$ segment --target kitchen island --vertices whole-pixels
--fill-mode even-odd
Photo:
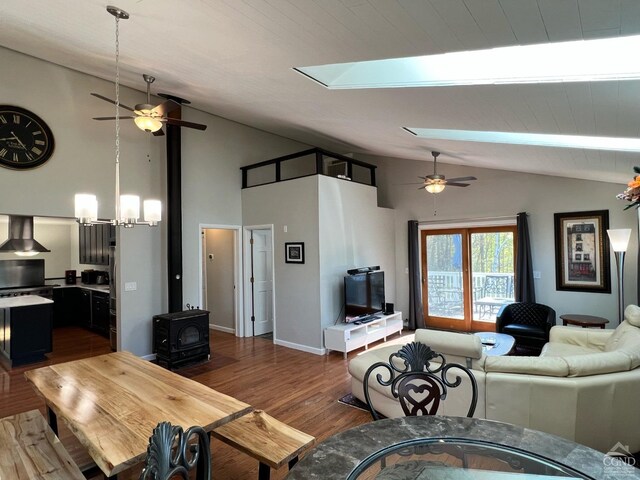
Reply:
[[[46,359],[45,354],[52,351],[52,335],[53,301],[49,299],[35,295],[25,295],[16,297],[0,298],[0,353],[7,358],[12,366],[40,361]]]

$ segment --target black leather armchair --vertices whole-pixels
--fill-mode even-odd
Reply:
[[[508,334],[515,338],[517,346],[522,346],[540,350],[549,339],[549,332],[552,326],[556,325],[556,312],[550,307],[542,304],[522,302],[518,302],[503,306],[498,313],[496,320],[496,332]]]

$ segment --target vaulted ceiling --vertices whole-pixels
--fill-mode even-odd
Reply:
[[[343,153],[363,153],[431,161],[430,150],[442,150],[441,162],[446,163],[625,183],[640,160],[638,153],[418,139],[401,130],[402,126],[452,129],[631,137],[640,137],[640,81],[350,90],[328,90],[293,71],[292,67],[441,53],[506,46],[633,35],[640,33],[640,1],[632,0],[197,0],[113,0],[113,4],[129,12],[132,18],[120,23],[122,84],[144,91],[143,72],[157,77],[153,92],[167,92],[189,99],[195,108],[273,133]],[[111,81],[114,74],[114,20],[101,1],[1,0],[0,5],[0,45]],[[86,92],[78,92],[78,101],[99,102]],[[112,92],[98,92],[111,97]]]

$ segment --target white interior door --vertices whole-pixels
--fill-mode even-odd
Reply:
[[[254,331],[254,335],[262,335],[273,331],[273,314],[272,293],[273,289],[272,280],[273,277],[271,230],[252,230],[253,299]]]

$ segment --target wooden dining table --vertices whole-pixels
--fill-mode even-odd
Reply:
[[[197,424],[208,432],[253,410],[250,405],[144,360],[128,352],[115,352],[109,354],[43,367],[25,372],[26,378],[44,399],[48,410],[50,426],[57,432],[57,418],[61,419],[86,448],[96,464],[106,476],[116,478],[118,473],[144,461],[152,431],[160,421],[166,421],[186,429]]]

